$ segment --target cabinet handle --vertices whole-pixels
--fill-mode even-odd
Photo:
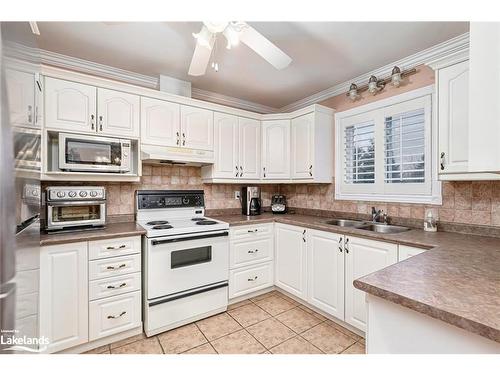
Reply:
[[[103,115],[99,116],[99,130],[102,131],[103,127],[103,116],[101,116]]]
[[[109,246],[105,249],[110,250],[117,250],[121,249],[126,248],[126,245],[122,244],[124,245],[116,246],[118,247]]]
[[[243,169],[241,165],[240,167],[240,177],[244,176],[243,175]]]
[[[95,130],[95,115],[93,114],[91,114],[91,130]]]
[[[249,255],[250,254],[257,253],[258,251],[258,249],[254,249],[256,250],[248,250]]]
[[[258,278],[258,276],[253,277],[255,278],[248,278],[247,280],[250,282],[256,281]]]
[[[346,253],[348,254],[349,252],[349,248],[348,246],[349,242],[349,238],[346,238],[344,248]]]
[[[263,167],[263,176],[265,179],[266,175],[266,169],[267,168]]]
[[[247,230],[248,233],[254,233],[258,232],[258,229],[253,229],[255,230]]]
[[[38,122],[38,106],[35,106],[35,114],[34,121],[36,125]]]
[[[116,319],[121,317],[126,314],[126,311],[121,312],[119,315],[115,316],[113,315],[109,315],[108,314],[107,319]]]
[[[178,132],[176,132],[177,139],[176,144],[179,145],[180,143],[180,133]]]
[[[186,138],[185,133],[182,133],[183,140],[182,145],[184,146],[186,142]]]
[[[313,176],[312,171],[313,166],[311,164],[309,168],[309,173],[311,177]]]
[[[235,167],[236,171],[236,173],[235,177],[238,177],[239,173],[237,164]]]
[[[445,169],[444,163],[445,161],[445,153],[443,152],[441,152],[440,157],[440,169],[443,170]]]
[[[28,119],[28,123],[30,123],[31,124],[33,119],[32,112],[32,106],[30,105],[28,105],[28,111],[27,115]]]
[[[305,229],[303,232],[303,242],[306,242],[306,237],[305,239],[306,231]]]
[[[108,266],[107,269],[110,270],[120,269],[126,267],[126,264],[119,264],[121,265],[114,267],[116,266]]]
[[[339,239],[339,246],[338,248],[341,253],[343,252],[343,250],[342,243],[343,239],[341,236]]]
[[[128,283],[123,283],[117,286],[109,285],[108,284],[107,289],[117,289],[122,288],[128,285],[126,284]]]

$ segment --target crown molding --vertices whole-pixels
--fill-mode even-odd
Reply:
[[[324,90],[280,108],[278,112],[287,112],[296,110],[305,106],[320,102],[337,95],[346,93],[352,83],[359,85],[366,83],[371,75],[379,77],[389,76],[394,66],[398,66],[403,70],[414,68],[414,67],[444,58],[448,56],[460,53],[464,53],[468,54],[469,48],[469,33],[465,33],[424,50],[371,71],[349,80]]]
[[[214,103],[246,110],[263,114],[277,113],[279,109],[252,102],[221,94],[196,88],[192,88],[192,98],[212,102]]]

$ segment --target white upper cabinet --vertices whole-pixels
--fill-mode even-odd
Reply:
[[[437,70],[438,94],[438,132],[440,161],[439,170],[439,174],[456,173],[468,173],[469,137],[469,119],[468,115],[469,103],[469,65],[468,61],[463,61]]]
[[[290,120],[271,120],[262,122],[262,178],[270,180],[289,179],[290,177]]]
[[[141,97],[141,143],[146,144],[162,146],[180,146],[180,105],[178,104],[156,99]]]
[[[257,120],[246,118],[239,118],[239,155],[240,177],[241,179],[252,180],[258,180],[260,177],[260,172],[261,148],[260,150],[261,140],[260,134],[261,128],[261,123]]]
[[[303,115],[303,116],[292,119],[291,124],[291,163],[291,179],[313,179],[314,147],[314,113]]]
[[[215,155],[213,177],[220,178],[234,179],[240,177],[239,150],[238,118],[237,116],[214,112],[214,119]]]
[[[7,87],[10,121],[13,125],[20,126],[37,127],[36,118],[37,113],[35,98],[36,83],[35,82],[35,75],[32,73],[8,69],[6,72],[6,83]]]
[[[97,96],[98,102],[98,132],[102,134],[113,136],[119,136],[138,137],[140,129],[139,118],[140,120],[140,96],[106,89],[98,88]]]
[[[358,329],[366,331],[366,310],[365,293],[353,286],[353,281],[359,278],[384,268],[398,262],[398,245],[394,244],[349,236],[345,236],[345,242],[344,246],[345,256],[345,321]]]
[[[97,91],[96,87],[69,81],[45,77],[45,125],[47,128],[85,133],[96,133],[97,116],[96,105],[96,97]]]
[[[182,105],[180,114],[181,130],[181,143],[183,147],[194,149],[212,151],[214,150],[214,136],[213,115],[213,111],[189,106]]]

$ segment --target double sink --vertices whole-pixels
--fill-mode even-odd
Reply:
[[[406,227],[373,222],[343,219],[335,219],[333,220],[326,221],[326,224],[342,227],[349,227],[364,230],[380,233],[389,234],[394,234],[404,232],[410,230],[410,228]]]

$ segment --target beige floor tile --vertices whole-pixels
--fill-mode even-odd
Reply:
[[[263,353],[266,349],[253,337],[246,330],[242,329],[229,335],[222,337],[210,343],[213,344],[212,345],[219,354],[256,354]]]
[[[272,291],[265,293],[251,298],[249,299],[253,302],[259,301],[270,297],[275,295],[278,292],[276,291]]]
[[[349,347],[340,354],[366,354],[365,345],[362,344],[358,342]]]
[[[110,344],[111,349],[114,349],[124,345],[132,343],[136,341],[142,340],[142,339],[146,338],[146,334],[142,333],[137,335],[118,341]]]
[[[163,352],[158,340],[157,337],[150,337],[152,338],[144,339],[110,350],[112,354],[162,354]]]
[[[289,302],[296,306],[300,305],[300,303],[292,298],[278,291],[276,291],[274,295],[284,299]]]
[[[109,345],[105,345],[93,349],[82,354],[109,354],[110,348],[110,346]]]
[[[238,323],[244,327],[246,327],[254,324],[269,318],[271,316],[256,305],[252,303],[238,308],[227,312],[238,322]]]
[[[274,318],[270,318],[247,328],[247,331],[253,336],[262,344],[267,348],[273,347],[296,335],[292,330]]]
[[[196,324],[206,337],[210,341],[211,341],[223,336],[241,329],[241,327],[231,316],[226,313],[222,313],[205,319],[200,321],[196,322]]]
[[[329,354],[339,353],[356,342],[354,339],[337,330],[325,322],[324,322],[303,333],[302,337],[326,353]]]
[[[249,300],[245,300],[231,304],[228,306],[228,310],[233,310],[237,308],[245,305],[250,304],[253,302]]]
[[[158,336],[159,341],[165,353],[170,354],[180,353],[199,346],[207,342],[205,337],[195,324],[189,324],[164,333],[163,333]]]
[[[217,353],[214,349],[210,343],[207,343],[189,350],[181,354],[217,354]]]
[[[303,310],[314,316],[322,321],[328,320],[326,319],[328,318],[323,315],[316,312],[308,307],[304,305],[300,304],[298,307]]]
[[[277,319],[297,333],[301,333],[322,322],[316,317],[297,307],[276,316],[276,320]]]
[[[336,323],[330,320],[327,320],[326,323],[328,324],[339,331],[352,338],[356,341],[358,341],[362,339],[362,337],[353,332],[348,329],[343,327]]]
[[[275,347],[269,350],[274,354],[323,354],[320,350],[300,336],[296,336],[280,344]]]
[[[257,305],[270,314],[274,316],[291,309],[295,307],[294,304],[280,297],[276,296],[271,296],[271,297],[255,302],[256,306]]]
[[[360,343],[364,345],[366,345],[366,342],[364,338],[362,338],[359,340],[359,344]]]

